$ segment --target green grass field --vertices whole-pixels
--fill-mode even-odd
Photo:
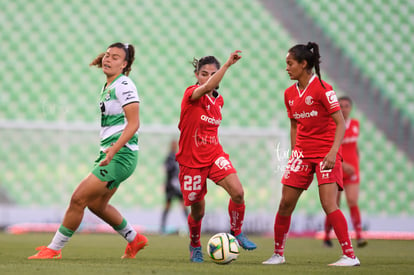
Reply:
[[[119,258],[123,253],[126,243],[121,237],[115,234],[75,234],[68,245],[63,249],[63,258],[59,260],[27,260],[27,257],[35,253],[35,247],[48,244],[54,234],[35,234],[13,235],[0,233],[0,274],[148,274],[261,274],[397,274],[414,274],[414,241],[407,241],[369,240],[368,246],[360,249],[356,248],[356,252],[361,262],[361,267],[328,267],[327,264],[335,261],[342,255],[336,242],[334,248],[324,248],[320,240],[304,238],[292,238],[288,239],[285,253],[287,264],[276,266],[261,265],[261,262],[271,256],[273,248],[273,240],[269,238],[250,236],[259,246],[255,251],[242,251],[237,261],[227,265],[218,265],[210,261],[205,252],[205,245],[209,236],[203,235],[202,240],[205,259],[204,263],[198,264],[190,263],[188,259],[188,237],[173,235],[166,236],[148,235],[149,244],[143,251],[139,252],[136,259],[123,260]]]

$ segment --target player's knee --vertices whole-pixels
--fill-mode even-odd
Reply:
[[[338,209],[338,206],[336,202],[326,201],[321,200],[321,205],[325,213],[328,214]]]
[[[192,218],[196,221],[197,221],[201,220],[204,216],[204,211],[192,211],[191,214]]]
[[[237,192],[234,194],[232,194],[231,198],[234,203],[238,204],[242,204],[244,201],[244,193],[242,189],[241,191]]]
[[[279,206],[278,213],[284,216],[292,215],[291,214],[295,207],[295,203],[284,199],[281,199]]]
[[[357,199],[351,199],[347,200],[347,203],[349,208],[357,206],[358,202],[357,203]]]
[[[84,209],[87,205],[87,203],[85,199],[81,196],[77,194],[73,194],[71,198],[69,207],[72,208],[80,208]]]
[[[191,215],[194,220],[197,221],[201,220],[204,216],[205,215],[205,211],[203,207],[196,207],[192,206],[191,209]]]

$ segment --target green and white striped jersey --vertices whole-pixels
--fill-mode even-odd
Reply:
[[[123,109],[123,107],[131,103],[140,101],[138,93],[135,85],[130,78],[122,74],[121,74],[108,86],[103,88],[100,97],[101,121],[100,142],[101,151],[109,147],[119,139],[127,123]],[[133,151],[137,151],[139,149],[138,144],[138,132],[127,142],[126,146]]]

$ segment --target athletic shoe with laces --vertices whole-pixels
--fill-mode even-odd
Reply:
[[[345,255],[343,255],[339,260],[331,264],[328,265],[331,266],[360,266],[360,262],[357,257],[353,258],[351,258]]]
[[[357,240],[357,247],[360,248],[365,247],[367,244],[368,243],[365,239],[361,238]]]
[[[238,234],[240,235],[235,236],[240,246],[246,250],[253,250],[257,248],[256,244],[251,241],[242,233]]]
[[[61,259],[62,257],[62,255],[61,250],[56,250],[58,251],[49,248],[46,246],[41,246],[36,248],[36,250],[39,251],[39,252],[32,256],[28,257],[28,259]]]
[[[189,248],[190,252],[190,261],[193,262],[200,263],[204,261],[203,258],[202,250],[201,246],[197,247],[194,247],[190,244]]]
[[[127,247],[126,247],[124,255],[121,258],[125,259],[126,258],[132,259],[135,258],[136,254],[147,245],[148,240],[144,235],[138,234],[137,234],[133,241],[128,243]]]
[[[275,253],[267,260],[262,262],[262,264],[275,265],[279,264],[283,264],[285,263],[285,259],[284,256],[280,256],[280,255]]]

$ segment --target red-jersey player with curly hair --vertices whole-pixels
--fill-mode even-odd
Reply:
[[[179,149],[176,158],[180,166],[180,172],[179,177],[185,205],[190,206],[191,211],[188,217],[188,222],[191,242],[189,247],[190,251],[190,261],[195,262],[203,262],[203,256],[200,242],[201,224],[205,209],[205,196],[207,192],[206,180],[208,178],[225,189],[230,196],[228,209],[230,217],[230,230],[244,249],[251,250],[257,247],[241,231],[245,212],[244,191],[236,172],[227,154],[223,150],[218,137],[218,128],[222,119],[221,110],[223,106],[223,98],[217,91],[219,84],[227,70],[241,58],[240,51],[234,51],[222,67],[214,56],[206,56],[193,62],[195,68],[194,72],[198,83],[187,88],[182,99],[179,127],[180,132]]]

